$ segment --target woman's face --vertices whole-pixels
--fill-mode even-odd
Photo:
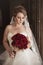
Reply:
[[[18,13],[17,14],[15,18],[16,23],[18,24],[22,24],[24,21],[25,16],[24,15],[24,14],[20,12]]]

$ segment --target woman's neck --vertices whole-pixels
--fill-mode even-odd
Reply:
[[[21,27],[22,25],[23,24],[13,23],[13,26],[16,27]]]

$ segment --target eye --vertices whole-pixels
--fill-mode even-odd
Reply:
[[[20,19],[24,19],[24,17],[17,17],[18,19],[22,18]]]
[[[21,18],[24,19],[24,17]]]
[[[19,19],[20,19],[20,17],[16,17]]]

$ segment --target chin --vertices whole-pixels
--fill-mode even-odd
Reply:
[[[23,24],[21,22],[17,24]]]

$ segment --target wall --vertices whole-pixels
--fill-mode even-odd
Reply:
[[[40,46],[41,48],[40,49],[42,57],[43,59],[43,0],[41,0],[40,3],[41,7],[40,5]]]

